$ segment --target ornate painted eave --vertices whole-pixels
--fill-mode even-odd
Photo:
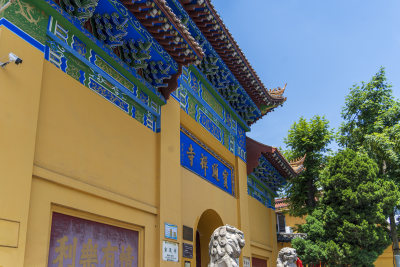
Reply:
[[[165,0],[88,0],[84,1],[72,0],[55,0],[65,11],[80,22],[90,32],[107,46],[128,65],[136,70],[140,75],[161,92],[164,98],[168,100],[170,93],[177,89],[177,80],[182,71],[182,66],[187,66],[200,61],[204,55],[202,49],[186,28],[170,9]]]
[[[185,66],[193,63],[197,60],[201,60],[204,55],[202,49],[186,28],[175,15],[167,4],[165,0],[155,0],[151,1],[135,0],[122,0],[122,2],[126,8],[130,11],[161,45],[166,50],[171,54],[175,61]]]
[[[171,76],[171,77],[167,82],[168,86],[161,88],[161,92],[166,99],[168,99],[171,93],[176,89],[178,84],[177,81],[182,72],[182,66],[187,66],[196,62],[198,62],[203,58],[204,54],[202,49],[186,28],[171,10],[165,0],[155,0],[151,1],[135,0],[123,0],[121,1],[128,10],[132,13],[157,41],[171,56],[179,65],[177,73]]]
[[[204,58],[196,67],[209,82],[213,86],[215,93],[222,97],[241,118],[241,120],[245,122],[246,128],[260,118],[263,115],[261,111],[230,70],[223,60],[215,50],[184,8],[179,0],[167,0],[168,4],[176,15],[187,27],[189,31],[202,48],[205,54]]]
[[[279,211],[280,210],[285,209],[287,208],[289,204],[287,200],[287,198],[279,198],[275,199],[275,209]]]
[[[264,115],[276,107],[283,104],[286,99],[280,95],[275,94],[267,89],[261,81],[259,77],[252,67],[242,51],[221,19],[210,0],[180,0],[180,2],[197,26],[229,68],[263,114]]]
[[[247,172],[249,176],[259,164],[259,159],[263,156],[272,164],[285,179],[289,179],[294,177],[298,175],[303,169],[303,164],[305,156],[301,159],[293,163],[291,163],[281,154],[277,148],[262,144],[246,136],[247,152]]]
[[[306,158],[306,153],[304,156],[299,158],[292,161],[290,161],[290,164],[297,174],[298,173],[299,173],[303,171],[304,169],[305,171],[304,162]]]

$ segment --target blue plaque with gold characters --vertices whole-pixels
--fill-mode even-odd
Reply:
[[[181,165],[200,176],[209,182],[230,194],[234,195],[234,185],[233,168],[199,140],[184,128],[181,128],[180,140],[181,146]]]

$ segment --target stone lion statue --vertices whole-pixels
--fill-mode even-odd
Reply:
[[[207,267],[239,267],[238,259],[241,253],[241,249],[245,246],[244,234],[243,232],[230,225],[226,225],[218,228],[213,232],[209,245],[209,250],[210,262]]]
[[[277,263],[277,267],[296,267],[297,253],[295,249],[293,248],[288,247],[284,247],[279,251],[278,256]]]

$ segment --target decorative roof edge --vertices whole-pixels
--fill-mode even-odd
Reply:
[[[195,40],[186,27],[175,14],[168,5],[166,1],[164,0],[153,0],[161,10],[166,15],[169,20],[176,28],[180,33],[185,40],[192,48],[196,54],[200,59],[204,57],[204,52],[201,47],[196,40]]]
[[[308,154],[304,154],[304,156],[291,161],[290,160],[290,164],[295,171],[299,173],[307,168],[304,167],[304,162],[306,158],[306,155]]]
[[[170,78],[165,81],[168,86],[159,88],[161,93],[165,99],[168,99],[171,93],[177,89],[178,83],[178,79],[182,71],[182,66],[186,66],[200,61],[204,56],[203,50],[196,40],[195,40],[186,27],[174,13],[165,0],[156,0],[144,2],[139,2],[136,0],[121,0],[122,4],[126,7],[147,30],[149,33],[161,46],[178,64],[178,68],[177,73],[173,74]]]
[[[303,169],[303,164],[305,156],[299,160],[291,163],[283,156],[277,148],[260,143],[246,136],[247,154],[247,173],[248,175],[253,172],[256,167],[258,166],[260,157],[263,156],[274,166],[283,177],[287,179],[292,178],[300,174]]]
[[[237,78],[240,83],[260,109],[263,106],[268,106],[268,108],[263,115],[264,115],[274,108],[284,103],[287,100],[282,95],[270,94],[251,65],[227,28],[216,10],[210,0],[196,0],[196,4],[192,4],[192,0],[180,0],[181,4],[187,11],[196,24],[201,24],[205,19],[207,23],[207,33],[205,32],[204,27],[199,27],[203,33],[203,34],[209,41],[231,71]],[[195,9],[205,8],[206,6],[211,13],[211,16],[199,20],[200,15],[204,17],[204,11],[198,10],[197,14]],[[221,33],[217,31],[221,29],[225,33],[226,37]],[[211,33],[210,29],[215,29]],[[230,51],[233,47],[234,51]],[[210,26],[214,24],[214,27]],[[221,34],[223,37],[219,37]]]
[[[275,199],[275,209],[278,211],[288,207],[289,206],[288,199],[286,198],[279,198]]]

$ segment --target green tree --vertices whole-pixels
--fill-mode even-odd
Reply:
[[[377,130],[376,123],[379,120],[387,126],[391,126],[397,123],[393,121],[381,119],[384,114],[391,110],[395,113],[393,107],[396,102],[393,96],[391,85],[387,83],[384,68],[380,68],[380,70],[372,77],[371,81],[367,83],[363,82],[359,85],[354,85],[350,90],[349,94],[346,96],[345,105],[342,110],[342,117],[344,120],[340,128],[340,136],[337,138],[340,145],[356,150],[363,146],[366,135],[374,133]],[[398,122],[400,114],[391,114],[393,115],[392,119],[397,119]]]
[[[375,160],[379,167],[380,176],[388,180],[395,181],[398,185],[400,182],[400,162],[399,158],[400,150],[400,135],[399,131],[400,115],[400,104],[395,99],[392,92],[391,85],[387,83],[384,68],[381,68],[372,78],[368,83],[362,82],[361,86],[355,85],[350,89],[350,93],[346,98],[345,105],[342,111],[342,117],[344,121],[341,126],[338,141],[342,146],[367,152],[371,158]],[[394,209],[389,216],[392,240],[395,255],[400,255],[397,233],[394,217]]]
[[[386,218],[393,209],[399,199],[400,195],[394,182],[379,178],[379,167],[367,154],[347,149],[338,153],[330,159],[321,175],[320,182],[323,192],[317,208],[306,219],[306,223],[300,227],[301,231],[307,233],[307,239],[294,239],[291,244],[297,251],[301,259],[307,264],[323,262],[331,266],[373,266],[374,262],[383,251],[391,242],[389,237]]]
[[[315,116],[308,121],[302,117],[298,121],[294,123],[289,131],[288,136],[283,140],[289,149],[286,153],[288,158],[295,159],[307,155],[304,164],[305,170],[298,176],[289,181],[286,191],[288,199],[290,203],[290,214],[296,216],[303,216],[311,213],[317,205],[318,187],[318,181],[320,169],[324,162],[328,144],[333,140],[333,132],[329,128],[329,122],[323,117],[319,116]]]

